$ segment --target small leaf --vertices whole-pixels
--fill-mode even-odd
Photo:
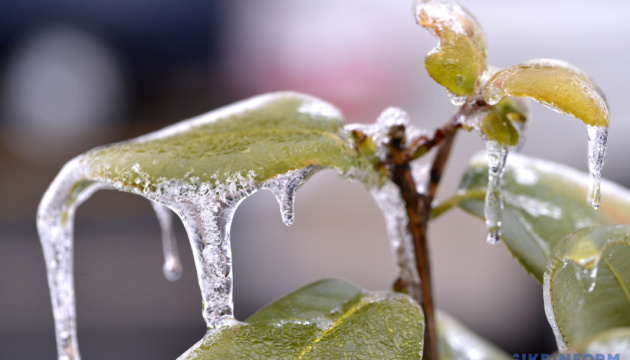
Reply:
[[[504,205],[502,236],[508,248],[526,270],[541,282],[553,247],[559,240],[572,231],[587,226],[630,222],[630,192],[611,182],[603,182],[602,189],[604,199],[601,206],[597,211],[583,200],[589,186],[589,176],[564,165],[531,158],[522,155],[511,153],[508,157],[502,184],[502,193]],[[488,178],[488,169],[484,152],[474,156],[461,181],[456,194],[434,210],[440,213],[455,205],[480,218],[484,219],[484,201]]]
[[[556,60],[541,59],[527,62],[506,68],[495,73],[485,85],[483,91],[484,99],[491,104],[496,104],[503,96],[529,97],[552,109],[564,114],[571,115],[581,120],[587,125],[603,127],[607,126],[609,121],[609,112],[603,94],[590,78],[580,70],[564,62]]]
[[[439,346],[440,360],[507,360],[513,358],[494,345],[483,339],[461,324],[444,312],[437,312],[437,329],[439,340]]]
[[[341,280],[328,279],[311,284],[279,299],[263,308],[249,318],[246,324],[239,324],[224,328],[217,333],[208,334],[182,356],[179,360],[244,359],[421,359],[424,319],[421,308],[409,297],[396,293],[363,291],[354,285]]]
[[[456,96],[468,96],[474,91],[477,78],[486,68],[486,46],[482,31],[476,19],[465,9],[455,2],[447,0],[416,0],[414,7],[414,12],[417,22],[439,38],[439,43],[434,49],[430,51],[425,59],[425,65],[430,76],[439,84],[445,87]]]
[[[516,146],[519,141],[519,133],[512,123],[512,121],[516,121],[521,122],[525,121],[527,110],[523,109],[520,103],[509,97],[505,97],[489,111],[483,120],[480,129],[486,137],[490,140],[496,141],[503,145]]]
[[[344,129],[344,121],[340,112],[330,104],[311,96],[289,92],[262,95],[239,102],[132,140],[94,149],[83,156],[81,160],[86,168],[86,178],[103,181],[121,188],[143,192],[154,191],[157,185],[174,180],[192,183],[225,184],[239,179],[253,177],[254,182],[261,182],[277,175],[312,165],[335,168],[342,172],[352,169],[370,169],[371,165],[356,153],[349,145],[350,133]]]
[[[604,331],[599,333],[585,341],[573,346],[567,352],[572,354],[576,353],[593,355],[598,354],[610,354],[612,358],[616,355],[622,356],[630,353],[630,327],[621,327]],[[618,357],[616,358],[620,360],[624,358]],[[608,359],[611,357],[605,357]]]
[[[630,326],[630,225],[608,225],[584,228],[567,235],[554,247],[549,266],[545,274],[545,305],[548,317],[553,316],[557,323],[557,329],[568,346],[608,329],[624,326]]]

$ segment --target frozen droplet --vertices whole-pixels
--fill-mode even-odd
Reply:
[[[520,152],[520,151],[523,147],[526,141],[527,137],[526,133],[527,123],[526,121],[513,121],[512,123],[515,127],[519,135],[519,137],[518,142],[516,146],[514,146],[513,151]]]
[[[166,279],[170,281],[176,281],[181,277],[183,268],[179,256],[177,245],[177,241],[173,227],[172,212],[165,206],[153,201],[151,203],[158,219],[162,232],[162,241],[164,257],[163,273]]]
[[[452,104],[458,106],[464,105],[467,99],[469,97],[465,95],[464,96],[460,96],[456,95],[451,92],[447,90],[447,93]]]
[[[294,209],[295,195],[298,188],[315,172],[322,168],[318,166],[307,166],[307,167],[297,170],[290,171],[284,174],[278,175],[271,179],[264,182],[261,187],[270,190],[275,196],[278,202],[283,222],[287,226],[293,225],[294,217]]]
[[[484,213],[486,221],[486,225],[488,233],[487,239],[488,243],[495,244],[500,240],[501,232],[501,225],[503,209],[503,204],[501,194],[501,182],[508,152],[507,146],[501,144],[496,141],[486,140],[486,154],[489,172],[488,175],[488,185],[486,193]]]
[[[421,294],[421,288],[420,279],[417,268],[412,234],[408,230],[408,218],[404,201],[401,196],[399,188],[389,180],[381,188],[372,188],[371,193],[384,216],[389,240],[396,262],[398,278],[402,280],[406,287],[407,294],[414,297]]]
[[[591,178],[590,188],[588,196],[589,201],[596,210],[601,202],[601,192],[600,188],[601,178],[601,171],[604,163],[604,159],[607,145],[608,131],[608,127],[591,126],[587,124],[588,138],[588,165]]]
[[[486,239],[487,243],[492,244],[496,244],[501,241],[500,240],[501,235],[501,231],[499,226],[497,226],[493,228],[489,228],[487,231],[487,237]]]
[[[427,163],[421,163],[418,161],[413,161],[410,165],[413,179],[418,193],[422,194],[426,194],[428,190],[428,185],[430,178],[430,174],[431,164]]]

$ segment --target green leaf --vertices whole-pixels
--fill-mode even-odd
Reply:
[[[249,318],[246,324],[237,324],[207,335],[182,356],[181,360],[242,359],[421,359],[424,319],[421,308],[410,298],[402,294],[385,292],[367,292],[343,280],[329,279],[311,284],[279,299],[263,308]]]
[[[156,186],[174,180],[192,183],[223,184],[231,182],[239,183],[239,179],[252,178],[256,182],[261,182],[280,174],[310,166],[331,167],[343,172],[360,170],[369,172],[371,165],[350,146],[350,133],[344,129],[344,121],[340,112],[330,104],[311,96],[290,92],[281,92],[262,95],[236,103],[135,139],[94,149],[81,158],[88,179],[104,181],[118,187],[141,192],[154,191]]]
[[[513,121],[520,122],[526,121],[527,108],[516,99],[508,97],[504,97],[501,101],[491,108],[483,120],[480,129],[486,136],[490,140],[496,141],[503,145],[516,146],[519,141],[519,133],[512,123]]]
[[[494,345],[483,339],[461,324],[444,312],[437,312],[437,329],[439,340],[439,351],[441,360],[505,360],[514,358],[505,353]]]
[[[465,9],[456,3],[449,1],[427,0],[417,0],[414,5],[414,11],[417,22],[439,38],[439,44],[425,57],[425,66],[430,76],[439,84],[445,87],[453,94],[457,96],[468,96],[474,91],[477,78],[486,68],[486,44],[480,27],[476,19]]]
[[[487,102],[493,104],[499,101],[503,96],[529,97],[552,109],[564,114],[571,115],[579,119],[588,125],[597,126],[607,126],[609,122],[609,114],[603,93],[587,75],[578,69],[564,62],[556,60],[541,59],[527,62],[506,68],[495,73],[486,83],[483,90],[483,96]]]
[[[611,354],[613,358],[617,353],[621,356],[625,355],[630,354],[630,327],[622,327],[608,330],[601,332],[585,341],[581,342],[569,349],[568,353],[593,354]],[[619,356],[619,360],[624,359]],[[609,359],[607,355],[605,359]]]
[[[588,175],[561,164],[530,158],[519,154],[509,153],[502,183],[502,194],[504,205],[504,211],[502,225],[502,237],[507,247],[528,272],[541,282],[554,245],[566,235],[577,229],[587,226],[630,222],[630,192],[612,182],[604,181],[602,187],[602,203],[599,210],[594,210],[586,200],[590,179]],[[457,193],[434,210],[437,215],[456,205],[479,218],[484,219],[484,202],[488,179],[488,169],[484,152],[474,156],[460,183]]]
[[[630,225],[607,225],[584,228],[567,235],[554,247],[548,269],[545,275],[545,300],[549,318],[552,313],[556,320],[559,332],[568,346],[605,330],[617,327],[630,326]]]

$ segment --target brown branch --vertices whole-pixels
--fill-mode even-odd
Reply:
[[[422,137],[416,140],[410,147],[406,146],[405,128],[403,125],[393,126],[390,130],[389,138],[387,163],[391,180],[399,187],[401,195],[404,201],[408,218],[408,229],[414,239],[414,247],[417,269],[421,283],[421,294],[410,294],[423,308],[425,317],[424,360],[438,360],[438,343],[435,320],[427,239],[427,230],[431,209],[431,204],[439,183],[452,146],[455,134],[460,125],[456,124],[454,119],[442,127],[436,130],[432,139]],[[429,192],[425,194],[419,194],[412,176],[410,165],[410,161],[420,156],[439,143],[440,147],[432,165],[429,186]],[[409,288],[398,279],[394,285],[395,290]]]

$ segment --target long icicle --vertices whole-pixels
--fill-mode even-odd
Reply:
[[[487,238],[487,242],[491,244],[495,244],[500,241],[502,216],[503,210],[503,203],[501,195],[501,181],[504,170],[508,152],[507,146],[491,140],[486,140],[487,158],[489,171],[488,178],[488,185],[485,200],[484,212],[486,220],[486,225],[488,233]]]
[[[46,192],[39,206],[37,216],[37,227],[44,254],[51,297],[56,336],[58,360],[80,360],[77,338],[75,297],[73,269],[73,241],[74,217],[76,208],[96,191],[108,186],[87,181],[82,181],[83,177],[79,157],[67,163]]]
[[[224,326],[230,325],[236,322],[233,316],[233,280],[230,229],[235,210],[245,197],[244,195],[225,202],[214,198],[199,199],[194,202],[180,203],[174,209],[180,217],[188,235],[193,252],[203,304],[202,314],[207,327],[211,331],[218,330]]]

